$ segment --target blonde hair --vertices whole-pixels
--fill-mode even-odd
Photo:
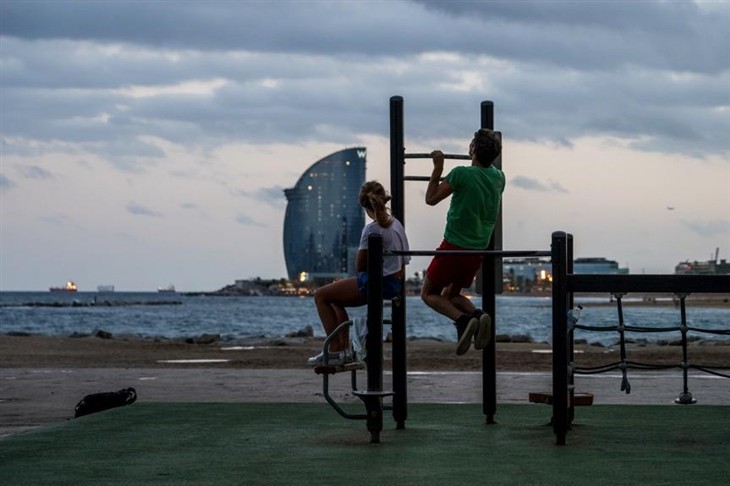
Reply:
[[[378,181],[368,181],[361,187],[359,195],[359,202],[362,207],[373,212],[375,219],[380,226],[385,228],[390,227],[392,223],[392,219],[385,205],[391,200],[391,196],[387,194],[383,186]]]

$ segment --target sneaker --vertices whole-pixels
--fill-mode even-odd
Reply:
[[[474,317],[478,317],[478,325],[474,337],[474,348],[477,350],[482,350],[489,344],[491,337],[491,320],[490,316],[482,311],[475,311]]]
[[[351,349],[349,349],[339,352],[327,352],[327,362],[325,365],[324,353],[319,353],[318,355],[311,357],[307,360],[307,364],[314,367],[323,366],[338,366],[350,363],[355,361],[354,354]]]
[[[455,322],[457,329],[458,342],[456,352],[457,355],[462,355],[467,352],[472,343],[472,339],[479,325],[479,320],[473,317],[467,316],[463,316]]]

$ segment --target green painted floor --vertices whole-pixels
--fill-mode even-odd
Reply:
[[[551,408],[539,405],[499,405],[496,425],[485,425],[480,405],[411,404],[405,430],[396,430],[388,415],[380,444],[370,444],[364,422],[341,419],[327,404],[202,404],[138,403],[0,440],[0,481],[5,485],[72,484],[233,484],[418,485],[483,484],[598,485],[669,484],[724,485],[730,476],[730,406],[596,406],[577,409],[576,424],[563,447],[555,446],[551,427],[546,426]]]

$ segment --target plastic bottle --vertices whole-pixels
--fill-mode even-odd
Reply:
[[[580,304],[574,308],[569,310],[567,315],[568,325],[568,331],[572,330],[579,319],[581,311],[583,308]],[[548,332],[548,333],[544,339],[544,342],[551,345],[553,344],[552,334],[552,330]]]
[[[584,306],[579,305],[568,311],[568,317],[567,315],[569,329],[572,329],[578,321],[580,317],[581,312]]]

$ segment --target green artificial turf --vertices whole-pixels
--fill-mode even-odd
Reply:
[[[730,474],[730,406],[597,406],[580,408],[565,446],[556,446],[551,427],[545,425],[550,417],[550,407],[538,405],[499,405],[495,425],[486,425],[479,405],[410,404],[406,430],[397,430],[387,414],[380,444],[371,444],[363,421],[344,420],[325,404],[255,403],[227,404],[177,404],[137,403],[0,440],[0,477],[3,484],[240,484],[247,485],[280,484],[395,485],[500,484],[539,485],[725,484]]]

